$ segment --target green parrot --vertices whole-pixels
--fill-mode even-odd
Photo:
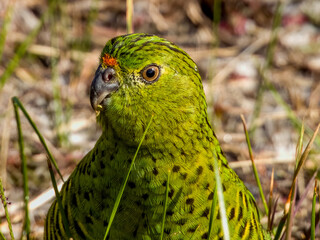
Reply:
[[[214,158],[217,159],[222,186],[226,213],[228,220],[230,239],[267,239],[260,224],[259,215],[254,198],[234,171],[230,168],[208,119],[206,99],[197,66],[187,53],[174,44],[158,36],[145,34],[130,34],[116,37],[107,42],[100,56],[100,62],[91,85],[90,99],[93,109],[99,112],[97,119],[102,128],[102,134],[95,146],[80,162],[62,188],[61,195],[63,209],[67,217],[73,239],[100,239],[104,238],[114,204],[134,156],[149,123],[149,127],[136,158],[107,239],[115,240],[139,239],[148,240],[161,239],[164,205],[167,200],[163,235],[163,239],[171,240],[184,239],[208,239],[209,235],[210,215],[213,221],[211,230],[210,239],[223,239],[224,235],[221,222],[214,170]],[[68,239],[57,201],[54,201],[47,215],[45,226],[45,239]]]

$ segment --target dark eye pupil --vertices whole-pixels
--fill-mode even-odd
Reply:
[[[154,68],[150,68],[146,71],[146,75],[149,79],[150,78],[154,77],[155,73],[155,72]]]

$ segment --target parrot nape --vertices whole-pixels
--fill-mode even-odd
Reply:
[[[224,234],[221,223],[214,171],[214,156],[217,160],[222,186],[231,239],[267,239],[259,220],[259,215],[254,198],[234,171],[230,168],[208,119],[206,99],[197,66],[187,53],[174,44],[158,36],[139,33],[119,36],[107,42],[100,56],[100,62],[91,85],[90,98],[92,108],[99,112],[97,119],[102,128],[102,134],[95,146],[80,162],[69,178],[64,184],[61,193],[63,209],[67,217],[73,239],[103,239],[115,201],[141,139],[152,116],[152,121],[136,158],[107,239],[116,240],[136,239],[151,240],[160,239],[164,207],[166,196],[168,200],[166,209],[163,239],[208,239],[209,221],[211,213],[213,221],[210,239],[223,239]],[[66,230],[62,220],[57,201],[54,201],[46,217],[45,230],[45,239],[67,239]],[[168,195],[166,194],[168,175],[170,171]]]

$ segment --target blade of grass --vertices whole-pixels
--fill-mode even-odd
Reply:
[[[314,190],[312,204],[311,222],[311,235],[310,239],[313,240],[315,240],[315,228],[316,222],[315,224],[316,217],[315,219],[316,213],[314,212],[316,212],[315,208],[316,206],[317,190],[317,180],[315,180]]]
[[[287,212],[286,217],[287,215],[285,238],[286,236],[286,240],[290,240],[291,238],[292,229],[293,219],[293,214],[292,214],[294,209],[296,196],[296,178],[295,181],[293,181],[290,191],[288,199],[285,205],[285,211]],[[283,239],[282,237],[281,239]]]
[[[274,223],[274,219],[275,217],[276,211],[278,204],[279,197],[277,197],[273,205],[271,216],[270,227],[270,231],[269,229],[270,233],[272,231],[272,227]],[[271,212],[271,209],[270,210]]]
[[[127,33],[133,33],[133,23],[132,25],[133,19],[133,0],[126,0],[126,17],[127,29]]]
[[[10,100],[12,100],[13,104],[18,106],[25,116],[36,133],[48,156],[50,160],[53,164],[61,179],[64,182],[62,175],[58,167],[54,158],[49,150],[43,137],[37,128],[35,124],[31,118],[28,113],[25,109],[23,105],[17,97],[14,97]]]
[[[3,234],[2,233],[1,231],[0,233],[0,240],[6,240]]]
[[[196,233],[200,226],[200,224],[199,224],[196,229],[192,236],[191,236],[189,240],[193,240],[196,235]]]
[[[2,178],[4,187],[6,187],[7,177],[7,167],[6,169],[8,158],[10,139],[10,133],[12,129],[11,125],[11,121],[13,113],[11,110],[12,107],[11,104],[6,104],[8,105],[4,113],[0,118],[3,119],[2,123],[2,126],[7,126],[3,128],[1,134],[0,132],[1,137],[0,144],[0,175]]]
[[[319,224],[320,216],[320,210],[319,210],[315,217],[315,234],[317,234],[317,231],[318,233],[320,222]],[[310,239],[311,235],[311,228],[313,226],[310,226],[310,227],[306,232],[305,240],[306,239]],[[319,190],[320,193],[320,188],[318,188]],[[319,192],[318,195],[319,196],[320,196]]]
[[[301,207],[304,200],[308,197],[309,191],[313,188],[313,184],[315,180],[317,173],[318,170],[317,170],[310,179],[306,187],[305,188],[304,192],[301,194],[299,200],[296,205],[293,213],[293,217],[294,219],[296,214],[297,214]]]
[[[272,168],[272,171],[270,183],[270,188],[268,204],[268,210],[269,208],[268,217],[268,225],[267,223],[268,228],[267,228],[270,232],[272,229],[272,216],[274,216],[274,213],[273,215],[271,210],[272,208],[273,195],[274,179],[274,168]]]
[[[73,238],[72,237],[69,224],[62,204],[62,200],[58,189],[57,184],[55,179],[53,170],[51,162],[47,157],[47,163],[50,174],[51,180],[55,193],[58,204],[58,206],[61,216],[65,231],[69,239]]]
[[[50,10],[50,8],[48,8],[42,16],[39,23],[36,28],[34,28],[31,32],[21,44],[18,48],[15,54],[6,67],[4,72],[0,78],[0,91],[8,79],[12,74],[18,65],[20,60],[25,53],[28,48],[39,32]]]
[[[209,240],[211,238],[212,230],[214,222],[214,218],[215,210],[218,209],[217,206],[218,198],[217,194],[217,190],[216,189],[218,188],[215,188],[214,191],[212,202],[209,221],[208,237],[207,239]]]
[[[270,91],[277,102],[279,104],[284,108],[287,113],[288,118],[289,118],[293,125],[296,129],[301,129],[301,128],[303,124],[301,120],[299,119],[291,108],[283,99],[276,89],[272,83],[268,82],[267,81],[266,86],[268,89]],[[310,127],[306,127],[306,132],[309,137],[310,137],[313,135],[313,131]],[[320,136],[317,136],[315,140],[318,147],[320,146]]]
[[[292,183],[286,206],[293,197],[293,193],[295,192],[293,188],[295,187],[295,181],[298,173],[301,168],[302,165],[311,149],[311,146],[319,130],[320,124],[319,124],[311,139],[302,155],[301,156],[300,152],[302,148],[302,141],[301,141],[303,134],[304,130],[303,126],[302,126],[299,140],[297,144],[297,148],[296,159],[300,159],[299,160],[296,166]],[[279,240],[284,227],[287,221],[287,226],[290,226],[290,223],[288,223],[290,220],[287,220],[288,216],[288,213],[290,213],[290,209],[291,207],[290,206],[285,208],[284,214],[278,225],[274,240]],[[288,236],[290,233],[288,229],[286,231]]]
[[[288,198],[285,205],[285,209],[284,210],[287,215],[286,228],[286,232],[285,236],[287,240],[291,240],[291,232],[293,220],[293,210],[295,205],[296,189],[296,180],[297,180],[294,175]],[[296,159],[296,163],[295,167],[294,174],[295,175],[300,157],[301,157],[301,153],[303,145],[304,127],[304,125],[301,126],[299,138],[296,148]]]
[[[213,152],[214,169],[214,173],[216,182],[216,193],[218,200],[220,216],[221,216],[221,221],[223,233],[224,234],[223,236],[224,240],[230,240],[230,234],[229,229],[228,220],[226,212],[225,204],[224,200],[222,184],[220,175],[219,171],[219,167],[217,157],[215,152]],[[208,235],[210,236],[212,230],[210,225],[209,227],[209,231]],[[210,210],[213,211],[213,209]]]
[[[312,147],[312,145],[318,133],[320,127],[320,123],[316,129],[312,137],[308,143],[303,153],[301,154],[300,155],[300,150],[302,147],[302,142],[300,138],[298,144],[297,151],[297,157],[298,161],[296,161],[297,163],[293,178],[292,184],[289,195],[288,200],[290,199],[290,204],[288,214],[287,226],[286,233],[286,238],[287,240],[291,239],[291,235],[292,219],[293,219],[292,214],[294,203],[293,204],[295,197],[296,190],[295,192],[296,187],[296,183],[297,177],[304,163],[305,162]],[[301,138],[304,137],[303,136],[303,132],[304,128],[302,126],[300,137]]]
[[[13,240],[15,239],[14,236],[12,229],[12,226],[10,218],[7,207],[7,203],[8,204],[4,193],[4,189],[2,184],[2,180],[0,177],[0,197],[4,208],[6,219],[8,223],[9,230],[11,238]]]
[[[23,227],[23,231],[22,232],[24,236],[25,234],[28,240],[31,237],[29,236],[30,232],[30,225],[29,210],[28,206],[29,200],[28,176],[27,169],[26,158],[24,152],[24,141],[22,133],[21,125],[20,116],[16,102],[13,102],[16,122],[18,134],[18,140],[20,153],[21,165],[22,163],[21,169],[23,177],[24,200],[24,210],[25,215]]]
[[[277,229],[274,239],[275,240],[279,240],[281,236],[281,232],[282,233],[285,226],[286,221],[287,217],[287,214],[284,214],[279,223]]]
[[[245,132],[246,140],[252,165],[253,170],[256,182],[258,186],[260,195],[261,198],[265,209],[266,215],[269,215],[269,211],[267,203],[265,199],[265,198],[261,184],[257,170],[255,165],[253,156],[252,149],[249,136],[247,129],[246,122],[243,115],[241,114],[240,116],[242,120],[243,124],[244,132]]]
[[[319,123],[312,137],[308,143],[299,161],[297,168],[295,172],[294,178],[296,178],[298,174],[299,173],[301,168],[305,162],[305,161],[307,158],[309,154],[309,153],[311,150],[313,143],[314,142],[316,138],[320,127],[320,123]]]
[[[145,131],[144,132],[140,142],[133,158],[129,168],[128,172],[124,181],[117,196],[114,206],[112,210],[107,228],[104,238],[104,240],[106,240],[106,239],[108,235],[113,221],[118,208],[119,207],[122,196],[128,180],[136,158],[137,156],[143,141],[144,141],[145,137],[153,119],[154,115],[152,115],[148,124]]]
[[[163,240],[164,230],[165,225],[165,221],[167,209],[168,199],[169,189],[169,185],[170,173],[171,173],[169,169],[168,173],[166,187],[165,197],[164,208],[162,223],[161,229],[161,233],[160,240]]]
[[[69,143],[68,140],[66,127],[64,130],[61,126],[65,123],[65,119],[62,102],[61,93],[61,86],[58,67],[59,59],[60,55],[59,53],[57,57],[52,55],[50,60],[51,66],[51,80],[53,97],[54,117],[54,128],[58,137],[58,141],[60,146],[68,146]],[[65,26],[64,21],[66,18],[65,13],[63,10],[64,5],[63,5],[61,0],[50,1],[49,9],[52,9],[51,13],[49,17],[49,21],[53,24],[50,24],[50,32],[51,36],[50,41],[51,47],[56,49],[60,49],[60,45],[61,38],[57,37],[61,35],[65,37],[66,33],[63,26]],[[59,51],[60,54],[63,51]]]
[[[251,126],[249,130],[249,135],[251,136],[253,135],[256,128],[256,126],[255,122],[258,117],[260,114],[262,103],[263,95],[265,91],[266,87],[265,85],[266,83],[265,73],[269,68],[272,62],[274,53],[275,45],[276,47],[278,37],[278,33],[281,22],[282,14],[284,6],[284,1],[279,0],[276,7],[271,33],[271,37],[270,42],[268,46],[265,64],[264,65],[261,70],[262,81],[260,82],[260,86],[259,86],[257,99],[254,107],[252,120],[251,121]]]
[[[15,0],[11,1],[8,1],[8,3],[7,7],[5,11],[5,15],[3,21],[0,34],[0,62],[1,62],[3,54],[4,47],[6,39],[7,33],[8,28],[11,21],[12,14],[13,10],[13,7],[15,3]]]

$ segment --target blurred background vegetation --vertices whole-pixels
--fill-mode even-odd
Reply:
[[[220,0],[190,0],[133,0],[132,31],[156,34],[174,42],[188,52],[198,65],[203,81],[208,103],[208,109],[214,128],[231,165],[240,176],[257,199],[259,208],[263,209],[251,167],[240,115],[244,115],[248,125],[256,163],[265,192],[269,193],[271,172],[274,167],[274,194],[279,204],[274,222],[279,222],[291,185],[295,163],[295,152],[302,120],[306,127],[305,141],[309,140],[320,119],[320,1],[316,0]],[[11,97],[18,96],[44,136],[65,178],[70,174],[77,163],[93,146],[101,133],[95,122],[95,114],[89,103],[89,87],[98,63],[100,51],[109,39],[127,32],[126,9],[126,0],[1,0],[0,7],[0,176],[5,187],[5,194],[10,204],[9,208],[15,236],[19,238],[24,215],[21,208],[23,200],[22,179],[16,127]],[[22,129],[25,137],[30,194],[32,238],[42,239],[44,218],[51,200],[44,193],[52,187],[47,167],[45,151],[27,121],[22,117]],[[311,153],[298,179],[297,199],[301,198],[320,163],[320,140],[318,135]],[[312,195],[311,191],[303,200],[294,220],[292,232],[293,239],[305,239],[309,231]],[[0,231],[9,236],[2,206],[0,206]],[[41,204],[33,199],[44,200]]]

